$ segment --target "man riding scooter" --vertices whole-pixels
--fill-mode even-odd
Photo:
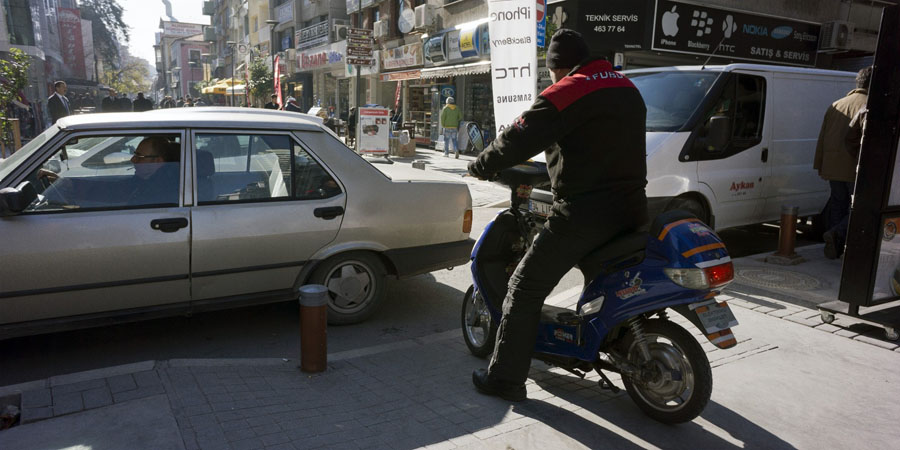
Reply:
[[[545,151],[554,199],[550,216],[512,275],[504,302],[493,355],[488,368],[474,370],[473,381],[479,392],[512,401],[520,401],[526,398],[525,384],[536,339],[543,302],[562,277],[587,254],[620,234],[639,228],[647,221],[645,138],[646,107],[638,90],[624,75],[614,71],[610,63],[603,59],[589,59],[589,50],[580,33],[561,28],[553,36],[548,47],[546,62],[553,84],[539,95],[536,102],[526,111],[468,166],[469,174],[483,179]]]

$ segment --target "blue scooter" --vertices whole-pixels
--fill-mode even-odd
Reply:
[[[561,368],[582,378],[593,369],[599,374],[601,387],[619,392],[603,371],[619,373],[627,393],[647,415],[663,423],[680,423],[692,420],[702,412],[711,397],[712,377],[709,362],[699,342],[686,330],[668,319],[667,311],[671,309],[681,314],[701,330],[712,343],[720,348],[730,348],[737,343],[730,328],[738,324],[728,304],[716,302],[715,296],[733,279],[733,266],[725,246],[713,230],[689,213],[675,209],[657,216],[648,229],[622,235],[588,255],[578,265],[585,278],[585,286],[574,310],[548,305],[543,307],[533,358]],[[474,356],[485,357],[493,352],[502,305],[510,276],[539,230],[542,219],[538,214],[522,207],[528,199],[534,184],[547,182],[546,170],[524,164],[500,172],[499,181],[512,189],[510,208],[499,213],[485,228],[473,249],[471,267],[474,285],[466,291],[462,312],[462,325],[465,342]]]

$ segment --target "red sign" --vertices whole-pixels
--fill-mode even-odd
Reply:
[[[81,24],[80,11],[76,9],[62,8],[58,8],[58,19],[60,36],[61,52],[63,56],[63,60],[72,77],[82,79],[86,78],[85,65],[85,60]]]
[[[281,69],[279,56],[276,55],[274,60],[275,62],[275,70],[273,75],[274,83],[274,89],[277,96],[276,101],[279,108],[282,104],[282,92],[280,82],[280,69]]]
[[[536,22],[540,22],[543,20],[545,12],[546,4],[546,0],[537,0],[536,3]]]

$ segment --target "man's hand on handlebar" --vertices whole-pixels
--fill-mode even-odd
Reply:
[[[490,181],[496,177],[496,173],[487,174],[482,172],[478,167],[476,161],[473,161],[468,164],[468,173],[469,175],[482,180]]]

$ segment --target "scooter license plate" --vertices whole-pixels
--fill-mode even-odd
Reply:
[[[530,199],[528,205],[528,210],[535,214],[544,217],[548,217],[551,211],[551,206],[550,204]]]
[[[689,305],[690,309],[696,313],[707,334],[711,334],[723,330],[737,326],[738,322],[727,303],[719,303],[713,300],[700,302]]]

